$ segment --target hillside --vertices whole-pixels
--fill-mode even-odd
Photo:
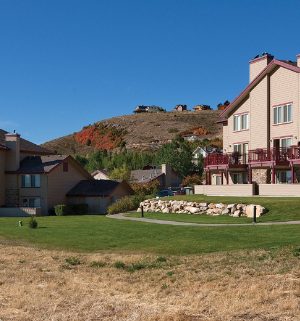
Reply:
[[[172,139],[179,134],[187,136],[193,135],[197,135],[203,139],[212,139],[216,137],[221,137],[221,125],[216,123],[220,111],[212,110],[197,112],[190,112],[142,113],[122,116],[104,120],[85,127],[76,133],[66,136],[44,143],[42,146],[48,149],[64,154],[78,154],[85,155],[95,150],[100,149],[114,150],[126,146],[127,149],[144,150],[155,150]]]

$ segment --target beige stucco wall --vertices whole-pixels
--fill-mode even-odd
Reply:
[[[284,68],[279,68],[271,75],[270,82],[270,104],[271,108],[270,127],[270,138],[272,139],[287,136],[291,136],[293,139],[293,144],[296,145],[299,139],[299,74]],[[292,102],[292,122],[287,124],[273,125],[273,106],[282,104]]]
[[[252,184],[238,184],[234,185],[196,185],[194,188],[195,194],[202,194],[210,196],[218,195],[221,196],[253,196],[254,194],[254,185]]]
[[[259,187],[259,195],[264,196],[296,196],[300,197],[300,184],[260,184]]]
[[[5,151],[1,151],[0,149],[0,207],[4,205],[5,203],[5,167]]]
[[[78,183],[79,181],[84,180],[90,178],[85,173],[78,169],[78,168],[73,162],[69,160],[68,172],[64,172],[62,164],[56,167],[53,171],[48,174],[48,209],[58,204],[66,204],[66,193]]]

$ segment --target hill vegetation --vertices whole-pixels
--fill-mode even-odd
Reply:
[[[78,132],[44,143],[43,146],[58,153],[63,154],[80,155],[84,156],[100,150],[113,151],[120,151],[123,147],[128,150],[145,151],[153,151],[157,150],[163,145],[169,142],[179,135],[193,135],[198,136],[202,140],[206,139],[213,140],[221,137],[221,125],[216,123],[220,112],[216,110],[204,110],[206,111],[194,112],[189,111],[181,112],[149,113],[142,113],[117,117],[101,121],[95,123],[84,127]]]

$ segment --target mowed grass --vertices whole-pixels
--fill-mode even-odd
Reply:
[[[99,251],[125,253],[150,253],[178,255],[194,254],[245,249],[263,249],[278,248],[289,245],[300,246],[300,225],[264,226],[251,226],[243,227],[239,226],[227,227],[188,227],[161,225],[139,222],[122,221],[100,216],[67,216],[65,217],[38,217],[39,226],[36,230],[28,228],[28,219],[23,219],[24,227],[17,227],[18,218],[0,218],[0,242],[9,244],[32,245],[45,248],[87,252],[95,252]]]

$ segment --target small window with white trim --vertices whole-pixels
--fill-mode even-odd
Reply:
[[[233,118],[233,130],[235,131],[248,130],[249,128],[249,114],[247,113],[239,115],[234,115]]]
[[[287,123],[292,122],[292,104],[287,104],[285,105],[273,107],[273,123],[274,125]]]

